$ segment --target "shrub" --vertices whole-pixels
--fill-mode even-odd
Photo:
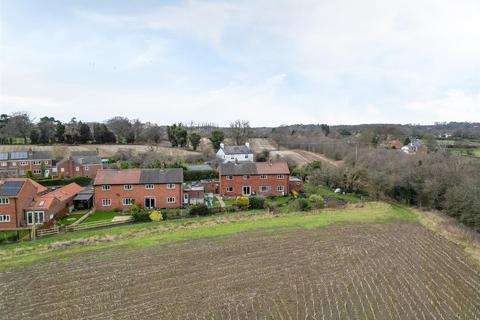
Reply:
[[[150,216],[150,215],[148,212],[140,211],[138,212],[137,212],[132,215],[135,222],[147,222],[151,221]]]
[[[207,206],[203,204],[199,204],[199,205],[192,206],[190,209],[190,215],[195,215],[204,216],[209,214],[209,211]]]
[[[137,213],[140,212],[140,206],[139,208],[138,204],[133,204],[131,207],[131,213],[132,215]]]
[[[319,208],[323,208],[325,204],[325,202],[322,196],[314,194],[314,195],[309,196],[308,200],[309,200],[312,207],[317,209]]]
[[[167,220],[168,217],[167,212],[168,211],[161,211],[162,219],[163,220]]]
[[[263,197],[250,197],[249,200],[250,208],[253,209],[264,209],[265,207],[265,198]]]
[[[163,216],[162,213],[157,210],[154,210],[150,212],[149,216],[150,220],[155,221],[161,221],[163,220]]]
[[[310,208],[310,204],[307,199],[301,198],[299,198],[295,200],[295,205],[296,209],[300,210],[301,211],[308,211]]]
[[[239,207],[248,207],[250,203],[250,201],[248,197],[240,196],[238,197],[237,197],[235,201],[235,205]]]
[[[88,177],[77,177],[69,179],[61,179],[60,177],[57,179],[35,179],[35,181],[46,187],[51,186],[58,186],[65,185],[69,184],[73,182],[76,183],[81,186],[87,186],[91,184],[92,179]]]

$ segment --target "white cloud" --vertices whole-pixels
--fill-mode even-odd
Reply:
[[[480,94],[467,94],[460,90],[449,90],[446,96],[442,98],[422,101],[414,101],[406,104],[405,108],[408,110],[421,117],[426,116],[430,117],[431,121],[461,121],[480,122]]]

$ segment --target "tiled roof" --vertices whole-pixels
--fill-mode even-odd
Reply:
[[[222,148],[224,152],[226,155],[241,154],[248,154],[252,153],[251,149],[247,146],[245,145],[241,145],[239,146],[225,146]]]
[[[67,185],[55,190],[35,198],[35,203],[31,207],[33,210],[40,209],[49,210],[53,203],[60,202],[67,202],[72,199],[80,192],[85,188],[75,183],[71,183]]]
[[[21,189],[22,187],[25,183],[29,183],[33,185],[36,189],[38,194],[47,191],[47,188],[32,180],[33,179],[25,178],[9,178],[1,180],[0,181],[0,196],[16,196]]]
[[[222,176],[231,175],[245,175],[278,174],[289,174],[288,164],[284,161],[279,161],[277,162],[258,162],[254,163],[250,162],[245,162],[233,163],[233,162],[221,164],[219,167],[219,171]]]
[[[183,170],[180,168],[169,168],[165,169],[123,169],[125,170],[108,169],[98,170],[94,183],[94,185],[113,184],[134,184],[157,183],[179,183],[183,182]]]
[[[203,164],[199,165],[188,165],[187,168],[190,171],[212,171],[213,169],[210,165],[206,164]]]

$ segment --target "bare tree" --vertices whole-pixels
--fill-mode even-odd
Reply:
[[[7,122],[4,128],[5,133],[10,136],[13,137],[23,138],[25,145],[27,142],[27,138],[28,138],[33,127],[32,120],[28,113],[20,112],[16,112],[9,117]]]
[[[117,141],[123,143],[131,136],[132,132],[132,124],[130,120],[128,118],[117,116],[106,121],[106,124],[109,129],[116,135],[117,139]]]
[[[234,140],[235,144],[240,145],[244,144],[247,141],[251,134],[251,129],[249,121],[241,120],[235,120],[234,122],[230,123],[230,125],[231,131],[230,129],[231,138]]]

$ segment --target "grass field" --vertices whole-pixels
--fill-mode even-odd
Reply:
[[[117,216],[122,216],[123,214],[119,212],[112,212],[114,211],[108,212],[102,212],[98,211],[100,212],[95,212],[88,217],[83,223],[97,222],[100,221],[112,221],[113,218]]]
[[[11,319],[33,318],[38,319],[212,319],[476,319],[480,313],[480,272],[461,247],[422,226],[419,211],[383,203],[369,203],[344,209],[274,216],[263,211],[252,211],[164,222],[126,225],[108,229],[95,230],[0,247],[0,294],[3,300],[0,306],[0,313]]]
[[[61,225],[68,225],[72,224],[82,217],[85,213],[85,212],[81,213],[71,213],[58,222]]]

